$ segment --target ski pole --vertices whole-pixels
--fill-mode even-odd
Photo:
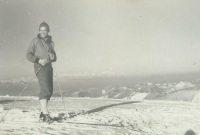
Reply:
[[[56,69],[55,64],[53,64],[56,74],[57,82],[59,90],[62,100],[64,107],[67,118],[69,116],[67,111],[66,108],[65,103],[61,90],[59,82],[58,75]]]
[[[0,124],[3,120],[4,122],[4,117],[6,116],[10,109],[12,109],[12,108],[16,102],[18,99],[19,101],[19,99],[21,95],[30,83],[40,70],[42,67],[43,66],[41,66],[34,75],[24,88],[18,96],[18,97],[7,111],[3,117],[2,118],[0,122]]]

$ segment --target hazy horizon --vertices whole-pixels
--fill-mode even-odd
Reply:
[[[154,84],[159,83],[171,83],[188,82],[192,82],[200,79],[200,73],[184,73],[186,74],[181,73],[179,74],[168,74],[162,75],[164,74],[156,75],[96,75],[74,74],[66,74],[62,75],[60,74],[58,75],[59,81],[61,84],[61,88],[63,84],[64,85],[76,86],[77,85],[81,82],[81,83],[84,82],[83,84],[88,85],[99,85],[99,86],[103,84],[110,85],[130,86],[135,86],[135,84],[139,83],[150,82]],[[23,80],[28,81],[26,82],[30,81],[32,76],[30,76],[26,75],[28,76],[10,77],[4,78],[0,78],[0,81],[7,81],[5,80],[12,81],[13,79],[16,81],[20,81],[20,79],[23,83]],[[57,85],[57,80],[55,74],[54,76],[54,80],[56,87]],[[36,76],[34,79],[37,81]]]
[[[50,27],[50,33],[55,43],[55,48],[58,58],[57,62],[55,63],[58,74],[77,74],[90,73],[98,74],[104,72],[113,72],[119,74],[134,75],[139,76],[177,74],[194,73],[200,72],[200,61],[199,56],[200,44],[200,9],[199,7],[200,1],[196,0],[189,1],[185,0],[180,1],[176,0],[170,0],[166,1],[162,0],[142,1],[121,0],[99,1],[87,0],[81,1],[59,0],[56,1],[52,0],[37,0],[33,1],[19,0],[17,1],[9,0],[0,1],[0,16],[2,21],[0,23],[0,75],[0,79],[24,76],[33,76],[33,64],[26,59],[26,51],[31,41],[38,33],[39,24],[44,21],[48,23]]]

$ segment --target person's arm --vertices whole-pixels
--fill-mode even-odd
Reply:
[[[53,51],[54,59],[51,60],[51,62],[56,62],[57,58],[55,51]]]
[[[52,53],[48,53],[49,57],[51,62],[55,62],[57,59],[57,58],[54,48],[54,42],[51,43],[51,49],[52,47],[51,51],[52,49]]]
[[[38,59],[35,55],[35,45],[34,40],[32,40],[29,46],[27,51],[26,56],[29,61],[33,63],[38,63],[39,61],[39,57]]]

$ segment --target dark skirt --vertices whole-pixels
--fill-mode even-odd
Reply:
[[[42,66],[42,68],[40,70],[39,69],[41,66],[40,64],[36,64],[36,62],[34,65],[35,73],[39,70],[40,71],[37,74],[37,78],[39,82],[40,87],[40,91],[39,100],[44,99],[50,100],[51,97],[53,92],[53,70],[52,65],[53,64],[49,63],[44,66]]]

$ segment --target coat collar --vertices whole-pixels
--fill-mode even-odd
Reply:
[[[51,43],[52,41],[52,37],[48,35],[46,35],[48,36],[44,38],[46,39],[41,38],[40,34],[39,34],[36,36],[40,39],[42,39],[48,43]]]

